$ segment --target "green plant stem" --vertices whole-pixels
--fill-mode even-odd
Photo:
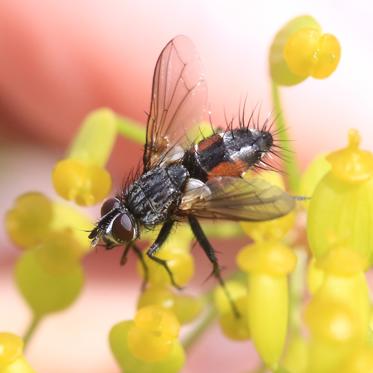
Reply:
[[[118,117],[117,122],[117,129],[120,134],[126,138],[131,140],[139,144],[143,145],[145,142],[146,131],[144,126],[137,122],[129,119],[130,118]]]
[[[297,264],[294,272],[291,274],[289,283],[290,293],[290,300],[289,331],[291,335],[299,333],[301,326],[302,322],[301,317],[301,307],[303,300],[303,296],[305,291],[304,284],[307,268],[307,256],[305,248],[297,247],[295,251],[297,258]]]
[[[28,345],[31,338],[38,327],[42,318],[34,315],[33,316],[30,323],[29,324],[23,337],[24,345],[24,349],[26,349]]]
[[[217,316],[217,312],[213,306],[210,306],[208,312],[204,318],[194,330],[187,336],[183,342],[183,345],[185,349],[186,350],[190,349],[199,338],[203,335],[205,331],[209,329],[212,324],[215,320]]]
[[[192,347],[197,340],[203,335],[205,331],[209,329],[214,321],[217,319],[218,313],[214,306],[213,301],[213,294],[216,288],[215,286],[212,290],[208,291],[205,295],[206,303],[210,306],[208,312],[204,318],[188,336],[183,340],[183,345],[186,350]],[[237,271],[230,275],[227,281],[244,281],[246,275],[239,271]]]
[[[280,93],[278,85],[272,80],[272,98],[275,112],[279,115],[276,122],[278,133],[277,137],[280,142],[281,147],[282,151],[286,158],[286,162],[284,162],[284,167],[286,171],[287,175],[288,183],[289,187],[292,192],[298,192],[300,177],[301,174],[297,159],[293,148],[289,139],[287,128],[283,114],[281,103]]]

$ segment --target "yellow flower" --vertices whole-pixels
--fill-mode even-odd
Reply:
[[[288,40],[284,48],[284,57],[290,70],[295,74],[304,77],[311,76],[318,79],[324,79],[334,72],[340,60],[341,49],[338,41],[335,36],[328,34],[322,34],[320,30],[312,28],[303,28],[292,35]]]
[[[296,262],[296,256],[290,248],[283,244],[271,241],[258,243],[253,245],[249,245],[240,252],[237,258],[238,265],[243,270],[249,272],[248,285],[249,283],[248,308],[248,325],[252,339],[259,353],[266,365],[275,370],[284,348],[288,324],[289,312],[288,306],[289,302],[288,280],[287,275],[294,270]]]
[[[370,265],[373,261],[373,232],[371,228],[373,224],[373,153],[359,149],[360,138],[357,131],[351,130],[349,136],[349,143],[347,147],[341,150],[332,153],[326,157],[331,165],[331,169],[321,180],[315,190],[309,205],[307,228],[307,233],[310,247],[316,258],[323,256],[330,248],[336,245],[343,245],[361,253]]]
[[[47,314],[65,309],[76,300],[79,295],[84,283],[84,275],[83,270],[80,264],[73,261],[58,262],[54,263],[53,260],[55,257],[53,243],[49,243],[47,247],[43,248],[41,254],[37,249],[27,250],[18,258],[15,268],[15,280],[18,288],[34,314],[34,317],[39,319]]]
[[[177,340],[179,333],[180,325],[174,314],[158,306],[148,306],[138,310],[136,314],[132,325],[128,331],[128,347],[130,352],[138,359],[148,362],[154,362],[166,359],[171,352],[174,344]]]
[[[310,76],[320,79],[328,77],[336,68],[339,62],[341,50],[338,40],[332,34],[323,34],[319,23],[313,18],[309,16],[301,16],[293,19],[281,28],[275,37],[271,46],[270,53],[270,66],[272,79],[276,84],[288,86],[298,84]]]
[[[33,248],[47,241],[59,240],[58,234],[63,232],[63,236],[67,238],[69,235],[71,241],[75,241],[73,246],[77,249],[77,256],[81,257],[89,251],[90,246],[90,242],[87,236],[87,230],[91,230],[93,225],[90,218],[72,206],[62,203],[56,203],[41,193],[35,192],[30,192],[22,195],[17,198],[12,208],[6,213],[5,220],[6,229],[12,241],[18,246],[23,249],[28,249]],[[53,235],[58,235],[54,239]]]
[[[23,355],[23,342],[21,338],[11,333],[1,332],[0,335],[0,373],[36,373],[31,367],[26,360]]]
[[[305,311],[305,319],[311,333],[309,371],[337,371],[349,352],[362,345],[367,340],[370,316],[370,303],[367,284],[364,272],[366,265],[364,259],[359,252],[343,247],[335,247],[328,251],[326,255],[318,260],[315,265],[323,271],[322,279]]]
[[[113,354],[123,372],[128,373],[148,373],[152,372],[163,373],[179,373],[185,362],[185,354],[182,346],[179,341],[175,341],[171,348],[170,353],[164,358],[159,361],[145,361],[134,356],[130,350],[128,343],[128,338],[129,332],[134,326],[134,321],[123,321],[113,326],[110,332],[109,337],[110,346]]]
[[[137,307],[139,309],[151,305],[157,305],[162,307],[167,310],[170,310],[178,319],[181,324],[184,324],[193,321],[201,312],[203,310],[204,302],[201,297],[196,297],[175,293],[170,289],[165,286],[149,286],[140,296]]]
[[[67,157],[56,164],[52,174],[53,185],[59,195],[68,200],[74,201],[80,205],[87,206],[96,204],[105,198],[111,189],[111,178],[108,172],[104,168],[113,147],[117,132],[117,119],[114,113],[107,109],[100,109],[90,114],[84,121],[70,148]]]
[[[346,361],[343,361],[339,369],[340,372],[349,373],[364,373],[373,371],[373,350],[372,346],[364,346],[355,350],[351,355],[347,357]]]

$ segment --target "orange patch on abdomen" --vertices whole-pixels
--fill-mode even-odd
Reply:
[[[231,176],[236,177],[241,176],[242,173],[246,171],[248,167],[247,166],[245,162],[240,160],[238,160],[234,162],[222,162],[220,163],[208,172],[208,177],[210,178],[220,176]]]
[[[202,152],[206,150],[211,146],[218,143],[223,141],[222,137],[218,134],[215,134],[203,140],[198,143],[198,152]]]

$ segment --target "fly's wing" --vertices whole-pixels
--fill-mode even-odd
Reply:
[[[295,199],[279,188],[270,184],[265,181],[258,178],[247,180],[241,178],[229,177],[216,177],[206,182],[204,186],[193,189],[186,193],[179,208],[187,214],[191,214],[199,218],[214,219],[220,219],[238,221],[264,221],[274,219],[287,214],[295,207]]]
[[[148,170],[158,163],[184,136],[187,127],[201,120],[205,107],[207,96],[207,88],[201,62],[193,44],[186,36],[180,35],[171,40],[165,47],[158,58],[154,72],[150,110],[147,123],[146,140],[143,157],[144,171]]]

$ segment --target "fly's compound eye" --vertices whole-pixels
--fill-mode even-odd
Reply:
[[[119,207],[119,201],[115,198],[109,198],[111,199],[107,199],[103,204],[101,208],[101,216],[103,216],[110,212],[112,210],[117,207]]]
[[[115,218],[112,225],[111,232],[112,237],[118,242],[127,242],[131,241],[134,237],[134,229],[133,224],[130,218],[127,214],[121,214]]]

